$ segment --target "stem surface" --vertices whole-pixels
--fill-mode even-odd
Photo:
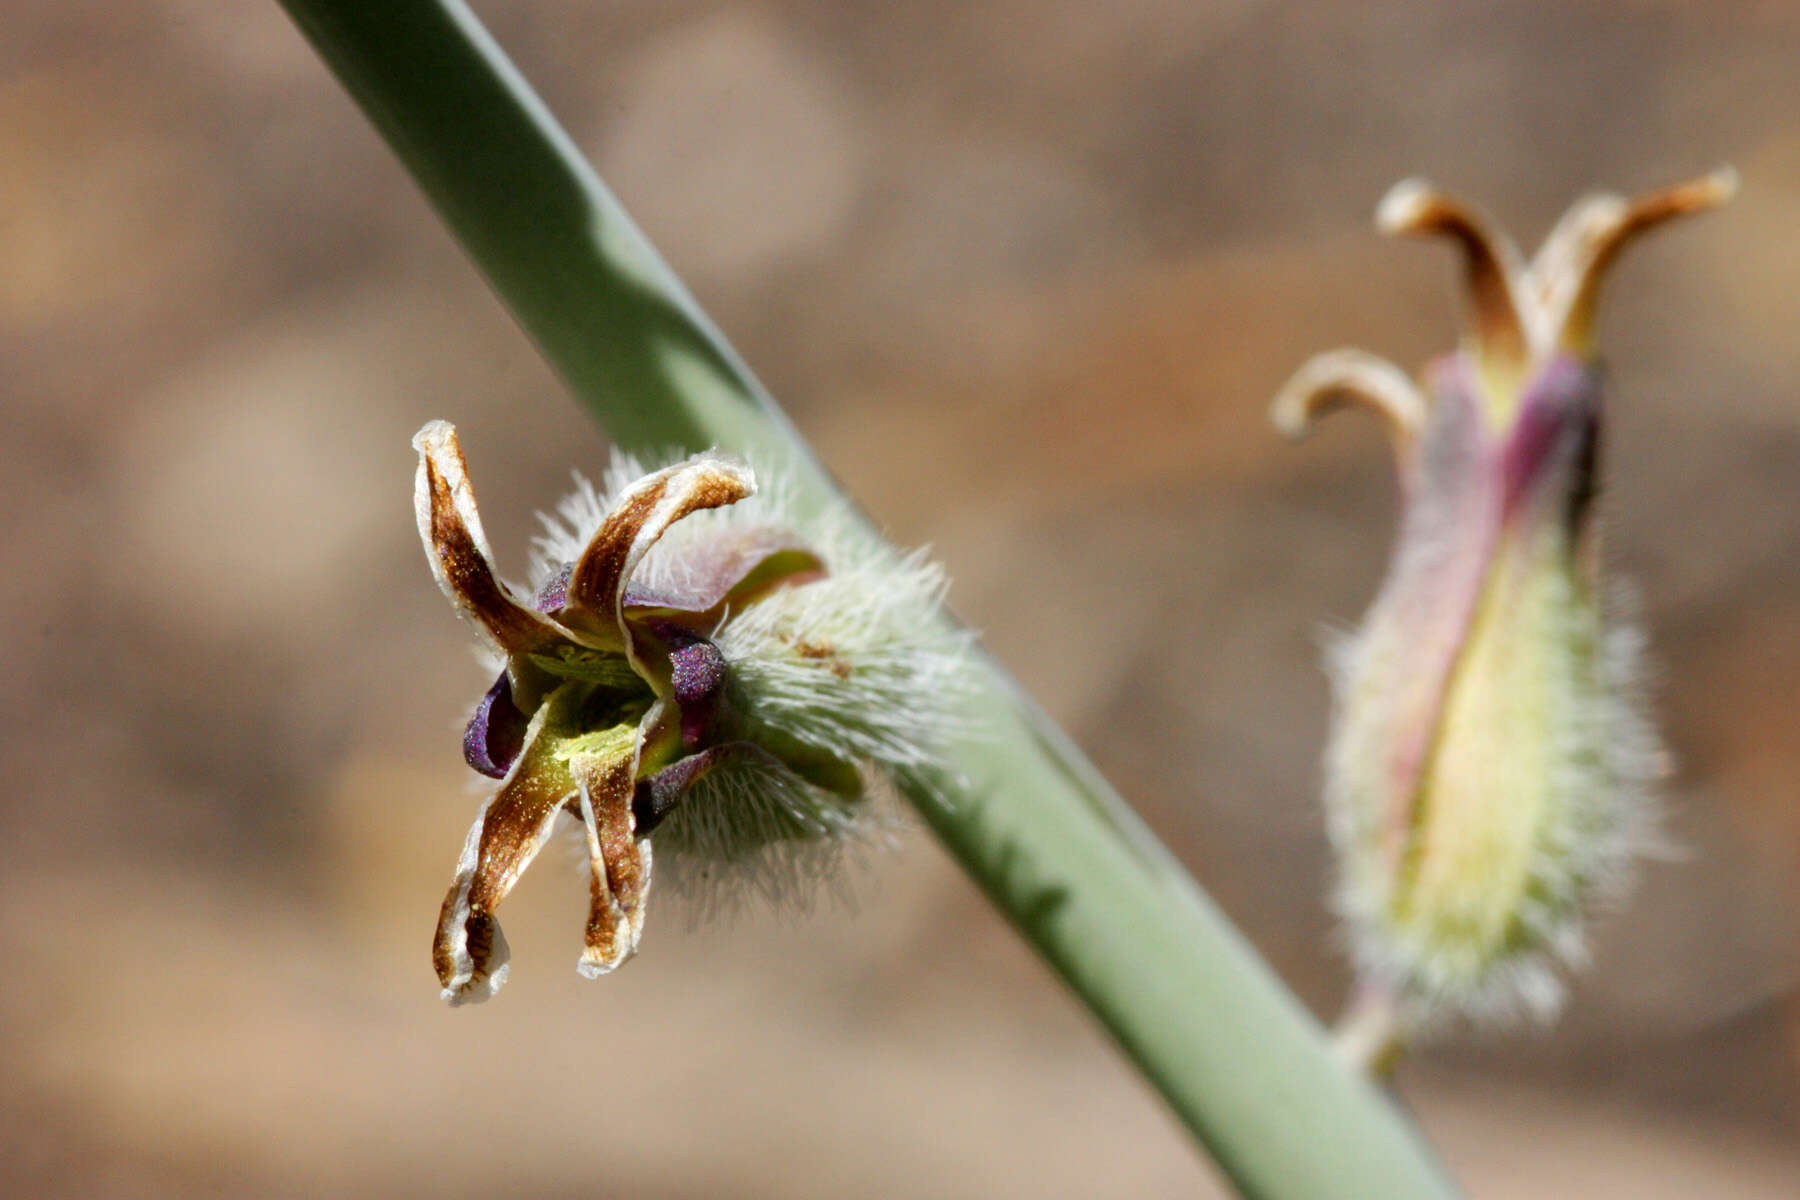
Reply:
[[[1093,1012],[1201,1141],[1240,1192],[1253,1200],[1424,1200],[1455,1195],[1408,1125],[1376,1089],[1337,1062],[1316,1023],[1131,810],[998,665],[981,656],[978,690],[986,726],[958,749],[956,789],[913,787],[908,796],[952,853]],[[837,490],[791,425],[636,227],[472,12],[457,0],[282,0],[283,5],[388,142],[552,366],[618,445],[637,452],[716,445],[792,464],[798,497],[817,507],[833,502]]]

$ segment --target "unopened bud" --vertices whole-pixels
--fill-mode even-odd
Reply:
[[[1654,819],[1652,793],[1665,759],[1636,698],[1640,636],[1608,610],[1593,502],[1601,426],[1600,375],[1592,344],[1597,285],[1624,243],[1667,218],[1717,205],[1731,194],[1735,177],[1722,172],[1632,201],[1600,195],[1575,204],[1530,263],[1471,208],[1415,180],[1397,186],[1379,208],[1384,232],[1447,235],[1461,246],[1471,317],[1459,350],[1429,365],[1418,388],[1397,367],[1356,350],[1333,351],[1303,366],[1273,403],[1275,424],[1297,435],[1324,409],[1352,403],[1373,409],[1388,425],[1398,460],[1402,512],[1387,576],[1361,628],[1332,654],[1336,705],[1326,764],[1326,803],[1340,866],[1339,906],[1351,926],[1361,971],[1400,992],[1417,1018],[1443,1011],[1555,1013],[1562,991],[1551,966],[1583,958],[1585,917],[1618,885]]]

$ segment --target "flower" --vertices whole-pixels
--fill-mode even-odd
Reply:
[[[1624,245],[1668,218],[1716,206],[1734,191],[1735,176],[1721,172],[1632,200],[1596,194],[1571,207],[1530,264],[1474,210],[1419,181],[1402,182],[1381,203],[1376,220],[1384,232],[1446,235],[1460,246],[1472,319],[1457,351],[1430,364],[1418,389],[1398,367],[1356,350],[1331,351],[1308,362],[1279,393],[1270,414],[1278,427],[1297,437],[1323,410],[1360,404],[1385,419],[1398,462],[1402,512],[1387,575],[1363,624],[1333,654],[1335,712],[1326,765],[1326,803],[1340,868],[1339,907],[1349,922],[1363,978],[1385,981],[1421,1016],[1446,1010],[1555,1012],[1562,991],[1549,965],[1581,960],[1584,918],[1597,899],[1612,896],[1654,818],[1650,795],[1666,761],[1635,696],[1641,635],[1607,610],[1594,505],[1602,410],[1594,331],[1598,285]]]
[[[615,970],[638,948],[651,881],[652,833],[694,884],[709,883],[730,867],[772,894],[805,873],[807,852],[837,845],[864,822],[869,784],[877,777],[921,779],[936,770],[955,726],[963,641],[939,619],[943,575],[917,555],[903,558],[852,534],[843,516],[826,515],[817,548],[799,537],[779,495],[764,507],[734,507],[757,492],[755,474],[742,462],[712,451],[646,474],[624,459],[613,469],[608,501],[583,482],[546,526],[528,598],[495,574],[454,427],[437,420],[414,437],[420,455],[415,504],[422,541],[441,589],[499,655],[501,669],[466,726],[463,756],[474,771],[501,781],[470,830],[441,914],[432,954],[446,1001],[483,1001],[504,983],[509,950],[493,913],[566,815],[578,817],[589,860],[590,907],[579,971],[590,978]]]

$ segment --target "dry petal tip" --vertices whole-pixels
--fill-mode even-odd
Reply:
[[[471,894],[474,885],[485,814],[471,826],[458,866],[456,877],[445,899],[433,948],[434,965],[442,988],[441,998],[452,1006],[484,1002],[497,992],[506,980],[510,950],[499,926],[490,913],[472,913]]]
[[[447,448],[459,454],[456,430],[452,423],[442,419],[430,420],[416,432],[411,442],[412,447],[422,455],[431,455],[443,453]]]
[[[1584,199],[1569,211],[1546,240],[1530,270],[1533,287],[1544,306],[1546,325],[1557,342],[1584,356],[1592,356],[1599,286],[1622,250],[1636,238],[1672,219],[1716,208],[1735,195],[1739,181],[1735,169],[1724,165],[1706,175],[1629,199],[1605,193]]]
[[[415,511],[422,543],[439,586],[460,612],[479,623],[498,647],[507,654],[528,653],[568,638],[567,630],[517,600],[496,576],[455,427],[441,419],[426,424],[412,440],[420,456],[415,489]]]
[[[589,852],[591,903],[584,947],[576,968],[587,979],[613,972],[636,952],[646,915],[652,860],[650,842],[637,838],[633,805],[638,757],[635,747],[629,753],[612,757],[584,756],[572,765],[580,783],[579,802]]]
[[[1730,201],[1737,193],[1741,185],[1741,175],[1732,164],[1720,164],[1700,180],[1709,194],[1713,204],[1720,205]]]
[[[446,895],[433,948],[434,963],[446,999],[455,1004],[486,999],[504,983],[508,948],[494,913],[551,836],[561,809],[574,796],[575,784],[557,753],[571,702],[569,688],[551,695],[532,717],[521,752],[493,797],[486,803],[467,836],[452,885]]]
[[[439,584],[453,600],[457,601],[438,542],[439,528],[452,520],[460,526],[462,535],[483,559],[491,557],[466,471],[466,464],[453,424],[443,420],[432,420],[422,427],[411,441],[420,458],[415,483],[415,512],[418,529]]]
[[[1730,164],[1722,164],[1706,174],[1640,197],[1634,201],[1633,207],[1649,217],[1665,212],[1671,216],[1708,210],[1725,204],[1737,194],[1741,181],[1739,173]]]
[[[485,944],[482,956],[484,966],[445,984],[439,997],[452,1007],[482,1003],[492,998],[505,985],[510,969],[510,951],[498,922],[487,916],[476,931]]]
[[[1410,177],[1392,187],[1377,207],[1376,222],[1379,231],[1389,235],[1444,235],[1456,241],[1463,251],[1465,271],[1478,339],[1485,354],[1495,354],[1516,366],[1523,363],[1531,344],[1516,290],[1525,270],[1516,245],[1492,227],[1479,210],[1419,179]]]
[[[1418,177],[1409,177],[1394,184],[1378,203],[1375,218],[1376,228],[1388,236],[1417,232],[1424,227],[1427,214],[1433,212],[1442,199],[1442,194],[1427,181]]]
[[[1427,418],[1427,401],[1405,372],[1386,360],[1360,350],[1343,348],[1315,356],[1301,367],[1278,392],[1269,410],[1270,420],[1283,435],[1295,440],[1305,437],[1317,419],[1333,409],[1347,405],[1366,406],[1384,420],[1397,443],[1405,446]]]
[[[643,675],[622,610],[626,583],[649,550],[675,522],[699,510],[727,506],[755,494],[755,476],[747,464],[714,452],[706,452],[645,477],[622,493],[574,565],[566,588],[569,609],[599,618]]]
[[[616,954],[602,954],[591,948],[583,950],[573,969],[580,973],[582,979],[597,979],[620,969],[632,955],[637,954],[637,945],[627,950],[622,950]],[[626,927],[625,918],[617,918],[610,936],[610,945],[624,947],[630,940],[630,928]]]

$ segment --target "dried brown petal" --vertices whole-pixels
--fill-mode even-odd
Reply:
[[[492,913],[550,837],[558,812],[573,798],[577,787],[567,765],[555,752],[568,731],[563,727],[576,688],[566,687],[542,704],[527,731],[524,749],[500,789],[483,809],[468,837],[455,878],[444,903],[434,946],[434,963],[447,1000],[454,1004],[487,999],[504,981],[506,944]]]
[[[754,477],[747,466],[708,452],[645,477],[622,494],[575,564],[567,586],[567,615],[604,648],[624,651],[640,674],[649,677],[633,646],[623,615],[625,584],[646,553],[672,524],[695,511],[729,505],[754,493]]]
[[[1393,187],[1379,205],[1375,221],[1384,234],[1443,235],[1455,240],[1463,251],[1467,285],[1475,316],[1472,330],[1485,357],[1522,366],[1532,347],[1515,287],[1523,272],[1523,264],[1515,244],[1490,226],[1477,209],[1419,179],[1408,179]]]
[[[1728,201],[1737,189],[1737,174],[1727,166],[1704,176],[1629,199],[1606,193],[1591,196],[1572,207],[1549,236],[1532,264],[1530,275],[1548,315],[1548,323],[1562,344],[1587,357],[1592,355],[1595,308],[1599,286],[1624,247],[1640,235],[1672,219],[1714,208]]]
[[[576,757],[572,765],[580,786],[580,808],[586,830],[591,870],[591,902],[584,949],[577,969],[589,979],[613,971],[635,952],[643,928],[651,868],[650,842],[636,838],[633,806],[637,753],[632,753],[607,757],[586,755]]]
[[[440,587],[460,612],[479,623],[498,647],[509,656],[546,650],[557,642],[571,640],[568,630],[517,600],[495,574],[454,427],[445,421],[433,421],[422,428],[412,441],[420,455],[415,494],[415,508],[422,541]]]
[[[1270,407],[1270,419],[1283,434],[1292,438],[1302,437],[1322,414],[1342,406],[1355,405],[1369,409],[1383,418],[1398,449],[1408,449],[1428,416],[1428,401],[1403,370],[1386,360],[1360,350],[1345,348],[1323,353],[1306,362],[1283,387]]]

